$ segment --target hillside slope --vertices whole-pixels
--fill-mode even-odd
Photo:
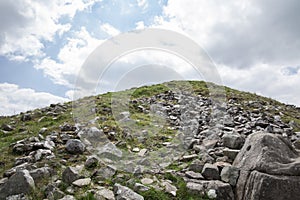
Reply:
[[[300,148],[300,108],[284,104],[269,98],[216,85],[198,81],[173,81],[167,83],[137,88],[115,93],[108,93],[62,104],[53,104],[48,107],[26,112],[13,116],[0,118],[0,176],[0,200],[14,195],[20,199],[168,199],[234,199],[236,183],[238,175],[232,172],[230,181],[222,176],[225,166],[232,166],[233,162],[249,135],[261,131],[281,136],[289,141],[294,148]]]

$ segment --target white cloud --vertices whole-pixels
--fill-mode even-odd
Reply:
[[[120,31],[111,25],[107,23],[103,23],[105,24],[102,24],[100,28],[110,36],[113,37],[111,36],[115,36],[121,33],[120,32]]]
[[[225,65],[219,66],[219,72],[222,76],[224,84],[234,87],[236,89],[248,91],[262,95],[267,97],[271,97],[282,102],[296,105],[300,106],[300,91],[298,87],[297,87],[300,83],[299,75],[296,74],[292,75],[288,75],[283,72],[281,66],[277,66],[266,64],[258,64],[249,69],[245,69],[231,68]]]
[[[70,100],[65,98],[64,98],[53,95],[49,93],[41,92],[37,92],[32,89],[28,88],[19,88],[19,86],[14,84],[5,83],[1,83],[0,86],[0,101],[1,105],[0,110],[0,115],[10,115],[17,114],[20,112],[24,112],[33,109],[48,106],[52,103],[64,102]]]
[[[42,1],[36,0],[16,0],[14,1],[0,1],[0,16],[1,20],[0,29],[0,55],[4,55],[13,60],[26,60],[31,57],[40,57],[44,55],[43,50],[44,46],[42,41],[53,41],[54,36],[57,34],[60,36],[71,28],[71,25],[67,23],[63,24],[59,23],[59,19],[63,16],[67,16],[68,18],[72,19],[77,12],[90,8],[98,0],[75,0],[77,1],[65,0]]]
[[[225,2],[220,0],[209,1],[201,0],[191,0],[188,2],[177,0],[169,0],[165,7],[162,15],[156,17],[154,27],[164,28],[182,32],[193,39],[205,49],[216,64],[219,65],[219,72],[226,85],[243,90],[255,92],[289,103],[300,105],[300,94],[295,86],[300,84],[299,75],[292,70],[292,76],[287,76],[286,66],[299,66],[300,60],[299,54],[300,46],[300,40],[299,11],[300,2],[296,0],[281,1],[277,0],[272,2],[265,0],[230,0]],[[284,68],[286,75],[282,73]]]
[[[67,86],[71,88],[75,80],[76,76],[80,69],[82,65],[92,51],[104,41],[102,40],[96,39],[89,34],[85,27],[82,27],[80,31],[75,32],[73,36],[68,38],[68,42],[61,48],[58,54],[58,61],[55,60],[49,57],[43,59],[35,65],[35,69],[39,69],[44,71],[44,73],[52,79],[54,83]]]

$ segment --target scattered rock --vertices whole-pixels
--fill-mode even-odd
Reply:
[[[231,166],[226,166],[222,169],[221,174],[221,180],[225,182],[230,184],[231,186],[235,186],[237,182],[239,175],[240,170],[238,168]]]
[[[0,186],[0,199],[4,199],[9,196],[14,195],[22,194],[27,194],[31,192],[32,192],[35,187],[35,184],[33,179],[30,175],[28,170],[23,170],[17,172],[9,178],[7,182]]]
[[[71,139],[67,141],[66,145],[66,149],[69,153],[74,154],[82,154],[85,150],[85,146],[80,140],[76,139]]]
[[[89,185],[91,183],[91,179],[89,178],[85,178],[83,179],[79,179],[75,181],[72,183],[74,186],[81,187]]]
[[[214,198],[217,200],[234,200],[234,194],[231,187],[228,183],[224,183],[220,181],[217,180],[213,181],[204,181],[204,180],[196,183],[192,182],[188,182],[187,185],[187,191],[200,196],[208,195],[209,194],[211,196],[217,196]],[[214,189],[215,191],[215,192],[213,191]]]
[[[62,181],[68,184],[70,184],[76,180],[80,178],[79,171],[79,169],[74,167],[68,167],[63,171],[62,176]]]
[[[144,197],[134,192],[134,191],[127,187],[121,185],[117,183],[114,186],[114,192],[116,199],[117,200],[144,200]]]
[[[206,178],[204,179],[211,180],[219,180],[220,178],[219,171],[218,167],[212,164],[206,163],[203,168],[202,173],[202,175]]]
[[[99,161],[98,160],[95,156],[91,156],[93,157],[90,157],[86,160],[85,165],[86,168],[93,168],[97,166]]]
[[[245,141],[244,136],[243,138],[240,134],[233,132],[231,133],[225,133],[222,138],[223,140],[223,144],[224,146],[229,148],[232,149],[238,149],[242,148],[243,145]]]
[[[110,190],[105,188],[104,188],[97,190],[94,195],[95,199],[100,200],[115,200],[114,194],[113,191]]]

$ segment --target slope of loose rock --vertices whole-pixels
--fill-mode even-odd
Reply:
[[[243,165],[232,166],[233,161],[244,156],[240,149],[245,148],[245,141],[252,135],[262,131],[270,135],[279,135],[287,141],[285,148],[300,149],[300,109],[294,106],[286,105],[271,99],[227,88],[223,88],[226,93],[226,102],[213,105],[206,84],[202,82],[174,82],[142,87],[116,93],[109,93],[93,97],[87,97],[74,102],[62,104],[52,104],[48,107],[31,111],[10,117],[0,117],[0,148],[2,153],[0,157],[0,172],[3,177],[0,182],[1,199],[9,198],[30,199],[190,199],[235,199],[237,189],[241,180]],[[121,108],[126,107],[125,111],[111,106],[112,96],[130,94],[132,99],[127,103],[121,102]],[[22,191],[9,186],[17,182],[24,185]],[[253,179],[260,177],[263,172],[258,170]],[[216,91],[221,91],[223,87],[213,86]],[[298,159],[296,153],[289,158]],[[151,112],[155,112],[157,118],[151,116]],[[259,160],[255,160],[254,166],[258,165]],[[179,89],[173,92],[174,85]],[[284,175],[300,175],[292,173]],[[270,173],[263,176],[275,175]],[[190,90],[186,88],[187,83]]]

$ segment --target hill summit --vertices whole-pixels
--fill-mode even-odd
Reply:
[[[0,118],[0,148],[2,153],[0,157],[0,199],[63,199],[136,200],[149,199],[162,200],[171,199],[186,200],[209,199],[231,200],[296,199],[300,197],[300,108],[278,102],[272,99],[200,81],[172,81],[166,83],[130,89],[123,91],[82,98],[73,102],[61,104],[52,104],[47,107],[12,116]]]

